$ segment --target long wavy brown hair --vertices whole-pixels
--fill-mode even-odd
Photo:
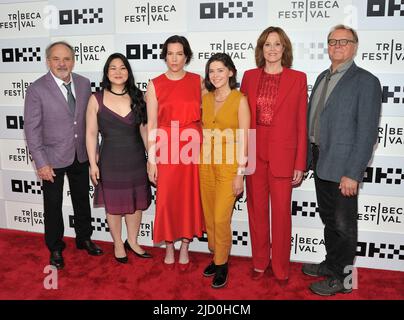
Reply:
[[[284,50],[281,61],[282,66],[289,68],[292,66],[293,58],[292,45],[289,38],[282,28],[278,27],[270,26],[262,32],[257,41],[257,44],[255,50],[255,58],[257,67],[261,68],[265,66],[265,60],[263,52],[263,47],[267,38],[269,34],[274,32],[278,34],[281,42],[284,48]]]

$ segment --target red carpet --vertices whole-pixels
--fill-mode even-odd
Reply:
[[[229,265],[229,281],[227,287],[220,289],[210,288],[211,278],[202,277],[203,268],[211,261],[208,254],[191,252],[191,268],[185,273],[180,273],[178,269],[167,271],[163,268],[164,249],[156,248],[146,248],[154,255],[154,259],[140,259],[129,253],[129,263],[125,265],[118,264],[113,257],[112,243],[96,241],[106,253],[102,256],[93,257],[75,247],[73,238],[65,238],[67,247],[64,253],[66,268],[58,272],[58,290],[48,290],[44,288],[44,280],[47,275],[43,271],[48,262],[49,254],[45,246],[42,234],[0,229],[0,300],[14,299],[23,300],[141,300],[313,300],[317,299],[326,300],[404,300],[404,273],[389,271],[358,268],[358,289],[349,294],[344,295],[340,294],[329,298],[322,298],[311,293],[308,286],[314,279],[301,273],[301,264],[292,262],[289,284],[281,288],[270,274],[262,281],[250,281],[251,259],[243,257],[231,257]]]

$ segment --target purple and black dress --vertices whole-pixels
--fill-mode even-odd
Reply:
[[[94,207],[105,206],[107,214],[129,214],[133,213],[137,210],[145,210],[150,206],[151,200],[151,189],[147,174],[146,163],[145,149],[140,132],[139,124],[135,122],[133,111],[130,111],[124,118],[104,105],[103,100],[103,91],[95,93],[99,107],[97,116],[98,122],[98,127],[102,137],[102,141],[100,147],[98,167],[100,171],[100,179],[98,184],[95,188],[94,197]]]

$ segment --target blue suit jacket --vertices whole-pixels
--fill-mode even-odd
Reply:
[[[326,181],[340,182],[341,176],[346,176],[355,180],[361,182],[368,163],[371,158],[376,141],[382,101],[381,85],[377,77],[353,63],[336,85],[329,97],[323,110],[320,115],[320,132],[319,137],[320,153],[316,169],[318,177]],[[327,69],[318,76],[309,99],[308,119],[312,105],[312,97],[320,82],[326,74]],[[312,160],[312,153],[308,151],[308,166]]]

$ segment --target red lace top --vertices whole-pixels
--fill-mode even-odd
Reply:
[[[269,74],[263,71],[259,84],[256,111],[257,125],[269,126],[272,120],[273,116],[273,109],[275,105],[278,93],[281,75],[282,75],[282,72],[277,74]]]

